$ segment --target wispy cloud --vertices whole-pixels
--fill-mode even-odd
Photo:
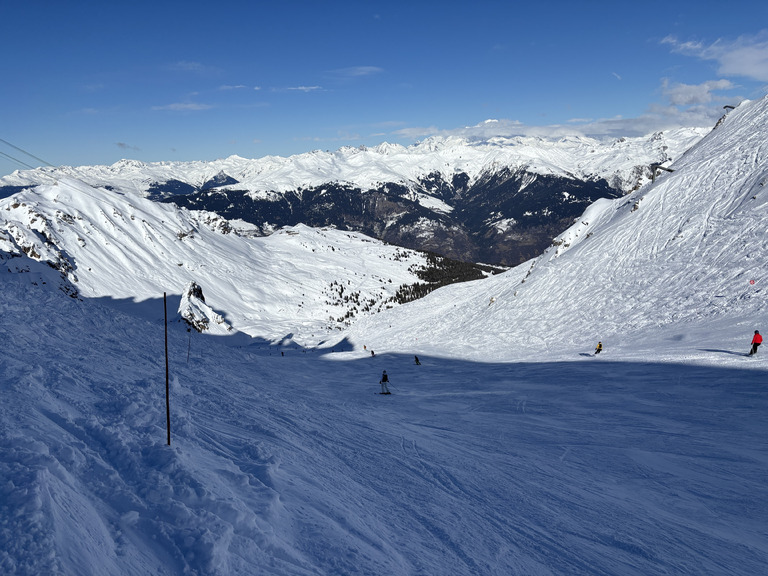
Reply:
[[[720,39],[710,44],[694,41],[681,41],[673,36],[666,37],[661,42],[672,47],[672,51],[705,60],[709,60],[717,62],[719,66],[718,73],[725,76],[732,76],[748,78],[763,82],[768,81],[768,31],[763,31],[754,35],[743,35],[734,40],[726,40]]]
[[[685,89],[669,87],[667,95],[676,102],[655,103],[642,115],[630,118],[618,116],[610,118],[573,118],[562,124],[540,125],[527,124],[516,120],[498,119],[456,129],[443,129],[433,126],[413,126],[401,128],[390,132],[391,136],[406,140],[417,141],[433,136],[447,137],[456,136],[474,140],[486,140],[498,137],[504,138],[525,137],[560,138],[571,136],[585,136],[599,139],[624,137],[643,136],[659,131],[685,126],[692,127],[713,127],[724,111],[719,107],[706,104],[706,90],[702,93],[702,88],[692,89],[688,95]],[[679,103],[689,104],[684,106]]]
[[[171,64],[167,67],[172,70],[188,72],[201,72],[206,70],[206,66],[198,62],[186,61],[178,61]]]
[[[291,91],[300,91],[305,93],[319,91],[323,90],[322,86],[313,86],[302,86],[288,87],[284,90]]]
[[[105,85],[102,83],[90,83],[92,84],[87,84],[82,87],[83,91],[90,93],[93,93],[102,91],[105,89]]]
[[[442,130],[434,126],[422,127],[417,127],[413,126],[399,129],[393,132],[394,135],[410,140],[417,140],[432,136],[443,135],[450,135],[455,132],[451,130]]]
[[[353,66],[355,67],[340,68],[332,71],[335,75],[350,78],[369,76],[379,74],[383,72],[382,68],[374,66]]]
[[[219,68],[198,62],[194,61],[181,60],[167,65],[165,68],[170,71],[200,75],[218,75],[221,71]]]
[[[133,146],[123,142],[116,142],[116,146],[122,150],[141,151],[140,147]]]
[[[242,84],[234,85],[229,85],[225,84],[218,87],[217,91],[222,91],[224,92],[231,91],[250,90],[259,91],[263,88],[260,86],[250,86]]]
[[[102,113],[102,110],[92,107],[85,107],[87,108],[82,108],[78,110],[75,112],[76,114],[91,115],[97,115]]]
[[[201,111],[213,108],[213,106],[207,104],[187,102],[181,103],[174,103],[162,106],[153,106],[151,110],[160,111]]]

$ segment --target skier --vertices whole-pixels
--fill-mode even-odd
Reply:
[[[602,343],[600,342],[598,342],[598,344],[596,348],[594,353],[595,355],[599,354],[602,350]]]
[[[381,389],[380,395],[381,394],[391,394],[388,387],[389,380],[387,375],[386,370],[384,370],[380,381]]]
[[[420,361],[419,360],[418,356],[415,356],[415,364],[417,365],[421,365]]]
[[[758,348],[762,342],[762,337],[757,329],[755,330],[753,339],[751,343],[752,347],[748,355],[753,355],[757,353]]]

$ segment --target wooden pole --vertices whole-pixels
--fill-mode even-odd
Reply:
[[[166,294],[164,291],[164,306],[165,328],[165,356],[166,378],[166,404],[167,426],[167,446],[171,444],[170,410],[169,393],[169,369],[168,346],[167,314],[167,307]]]

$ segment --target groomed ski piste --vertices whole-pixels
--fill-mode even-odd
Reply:
[[[150,257],[132,269],[134,233],[106,236],[106,231],[130,226],[89,216],[82,206],[65,206],[42,187],[23,203],[36,203],[37,222],[28,222],[19,195],[0,202],[3,236],[0,336],[4,343],[0,374],[0,572],[10,574],[538,575],[579,574],[761,574],[768,563],[768,348],[746,357],[755,328],[768,333],[764,286],[768,269],[768,99],[744,103],[654,183],[620,200],[597,202],[539,258],[498,276],[437,290],[422,300],[358,318],[345,330],[332,329],[318,343],[320,326],[300,317],[290,339],[283,338],[291,317],[262,289],[260,315],[235,311],[236,301],[225,289],[255,297],[237,282],[237,265],[200,281],[208,305],[225,316],[237,335],[189,333],[174,315],[193,252],[180,252],[186,238],[158,232],[151,238],[172,264],[165,268]],[[105,243],[58,231],[55,208],[89,224],[93,233],[119,245],[111,262],[79,262]],[[169,325],[171,446],[166,445],[163,299],[162,274],[174,286]],[[315,265],[317,250],[286,251],[272,275],[304,267],[322,276],[323,265]],[[229,235],[210,250],[237,260],[244,251],[256,267],[267,266],[271,249],[240,248]],[[159,230],[172,213],[132,197],[134,214]],[[68,285],[45,258],[75,262],[77,281]],[[26,233],[44,221],[57,249],[44,254],[43,233]],[[199,259],[208,258],[208,228],[197,227]],[[353,276],[362,266],[351,245],[345,261]],[[345,232],[323,231],[329,242],[352,242]],[[391,395],[378,395],[382,370],[389,374]],[[357,237],[361,252],[380,244]],[[317,237],[300,228],[291,239]],[[131,284],[146,292],[131,300]],[[59,288],[78,287],[79,299]],[[307,296],[306,307],[326,305]],[[120,284],[126,293],[108,294]]]

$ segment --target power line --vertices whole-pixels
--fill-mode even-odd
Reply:
[[[0,137],[0,142],[5,144],[40,162],[45,165],[53,167],[52,164],[17,146],[1,138]],[[9,158],[18,162],[23,165],[33,169],[35,168],[10,156],[6,154],[0,152],[0,153]]]
[[[16,158],[1,151],[0,152],[0,156],[2,156],[16,162],[21,165],[31,169],[35,169],[36,168]]]

